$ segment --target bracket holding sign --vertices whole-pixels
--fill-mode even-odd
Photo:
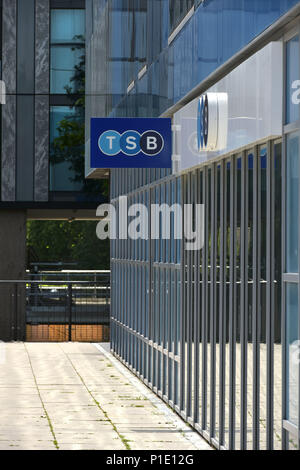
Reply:
[[[172,140],[171,119],[165,118],[91,118],[91,168],[172,168]]]

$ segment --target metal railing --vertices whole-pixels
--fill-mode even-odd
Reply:
[[[35,330],[36,340],[44,340],[51,339],[51,333],[53,339],[62,335],[65,341],[79,340],[81,336],[87,340],[89,336],[96,337],[95,326],[108,326],[110,319],[110,280],[107,274],[101,283],[92,281],[44,280],[0,281],[0,299],[2,306],[2,314],[0,318],[0,339],[6,341],[32,339]],[[50,325],[53,333],[48,332]],[[43,327],[46,334],[41,334]],[[90,328],[90,334],[86,333]],[[60,326],[65,328],[57,328]],[[83,327],[85,330],[83,335]]]
[[[218,449],[265,449],[298,448],[298,441],[290,430],[288,446],[283,438],[282,420],[288,403],[282,393],[285,388],[285,317],[282,308],[282,262],[281,255],[282,237],[281,185],[282,175],[281,140],[254,146],[215,162],[207,162],[200,167],[177,177],[168,177],[132,192],[129,186],[128,203],[166,203],[170,206],[176,203],[187,204],[205,204],[205,233],[203,250],[187,251],[183,239],[179,247],[176,238],[133,242],[120,240],[112,242],[112,278],[111,335],[114,354],[191,425]],[[127,172],[122,172],[112,187],[126,189],[131,183]],[[292,404],[297,402],[297,390],[290,390]],[[116,197],[113,201],[117,212],[119,203]]]
[[[109,284],[110,280],[110,271],[106,270],[61,270],[59,271],[47,270],[37,272],[27,271],[28,279],[39,281],[82,281],[99,283],[100,285],[105,284]]]

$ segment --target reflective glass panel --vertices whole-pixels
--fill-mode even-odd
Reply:
[[[75,76],[80,69],[84,70],[85,60],[85,38],[85,14],[84,10],[63,10],[51,10],[51,53],[50,88],[52,94],[62,94],[66,93],[66,87],[70,87],[72,92],[77,92],[76,85]]]
[[[297,93],[297,89],[300,89],[296,82],[300,80],[299,73],[299,36],[295,37],[286,43],[286,68],[287,66],[286,75],[286,122],[287,124],[295,121],[299,119],[299,104],[295,103],[295,98],[299,98],[299,93]]]
[[[83,52],[82,48],[73,48],[65,46],[51,46],[51,94],[62,94],[66,93],[66,87],[71,87],[72,92],[76,92],[76,84],[74,80],[75,76],[75,67],[79,65],[83,56]]]
[[[298,326],[298,284],[288,284],[286,290],[286,326],[287,356],[287,365],[286,363],[287,371],[287,417],[293,424],[297,425],[299,417],[298,409],[299,403],[299,349]]]
[[[77,160],[76,155],[68,155],[66,161],[57,161],[60,159],[54,157],[53,152],[51,152],[50,160],[53,159],[50,163],[50,191],[80,191],[83,185],[81,181],[77,181],[78,177],[76,170],[77,168],[76,162]],[[61,126],[63,122],[75,122],[78,118],[76,114],[76,109],[62,106],[53,106],[50,110],[50,146],[59,135],[59,126]],[[69,151],[73,151],[71,147]]]
[[[51,11],[51,43],[65,43],[74,42],[76,36],[85,36],[85,10],[65,9],[55,9]]]

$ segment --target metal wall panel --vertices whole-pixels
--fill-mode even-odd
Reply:
[[[6,105],[2,107],[2,122],[1,145],[2,157],[1,162],[2,166],[1,171],[1,197],[2,201],[15,201],[16,195],[15,193],[16,189],[16,183],[15,179],[16,175],[16,95],[8,95],[6,98]]]
[[[15,171],[16,167],[15,156],[16,124],[16,99],[15,95],[16,91],[16,34],[17,15],[16,0],[3,0],[3,5],[2,12],[3,18],[2,41],[2,78],[6,85],[7,98],[6,105],[2,107],[2,132],[1,136],[2,144],[2,161],[1,176],[2,180],[1,189],[1,197],[3,201],[15,201]]]
[[[35,0],[18,0],[17,7],[17,92],[20,94],[34,94],[34,58],[35,36]]]
[[[35,152],[34,175],[34,200],[38,202],[48,201],[49,175],[49,102],[49,89],[50,65],[49,42],[50,16],[50,9],[49,0],[40,0],[36,2],[35,11],[35,109]]]
[[[35,99],[35,143],[34,179],[34,200],[38,202],[48,201],[49,177],[49,96],[37,96],[36,94]]]
[[[16,163],[17,167],[16,172],[16,197],[18,201],[33,201],[33,191],[34,151],[34,99],[33,95],[17,95],[17,144]]]
[[[16,199],[19,201],[32,201],[34,198],[34,191],[33,187],[34,183],[34,102],[34,49],[35,43],[34,39],[35,33],[35,0],[18,0],[17,7],[17,116],[16,127],[17,131],[16,166]]]
[[[50,17],[49,0],[37,0],[35,8],[35,94],[49,94],[49,65],[50,61],[49,46],[49,39]]]
[[[3,0],[2,5],[3,26],[2,35],[2,78],[6,84],[6,90],[7,94],[16,94],[16,81],[17,59],[16,45],[17,37],[17,0]]]

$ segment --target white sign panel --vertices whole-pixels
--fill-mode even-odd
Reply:
[[[176,134],[174,141],[174,160],[173,171],[176,172],[196,166],[203,162],[248,145],[254,144],[263,139],[275,138],[282,135],[282,97],[283,93],[282,78],[282,46],[280,42],[272,42],[239,66],[207,91],[208,92],[194,100],[176,113],[174,117],[174,127]]]

